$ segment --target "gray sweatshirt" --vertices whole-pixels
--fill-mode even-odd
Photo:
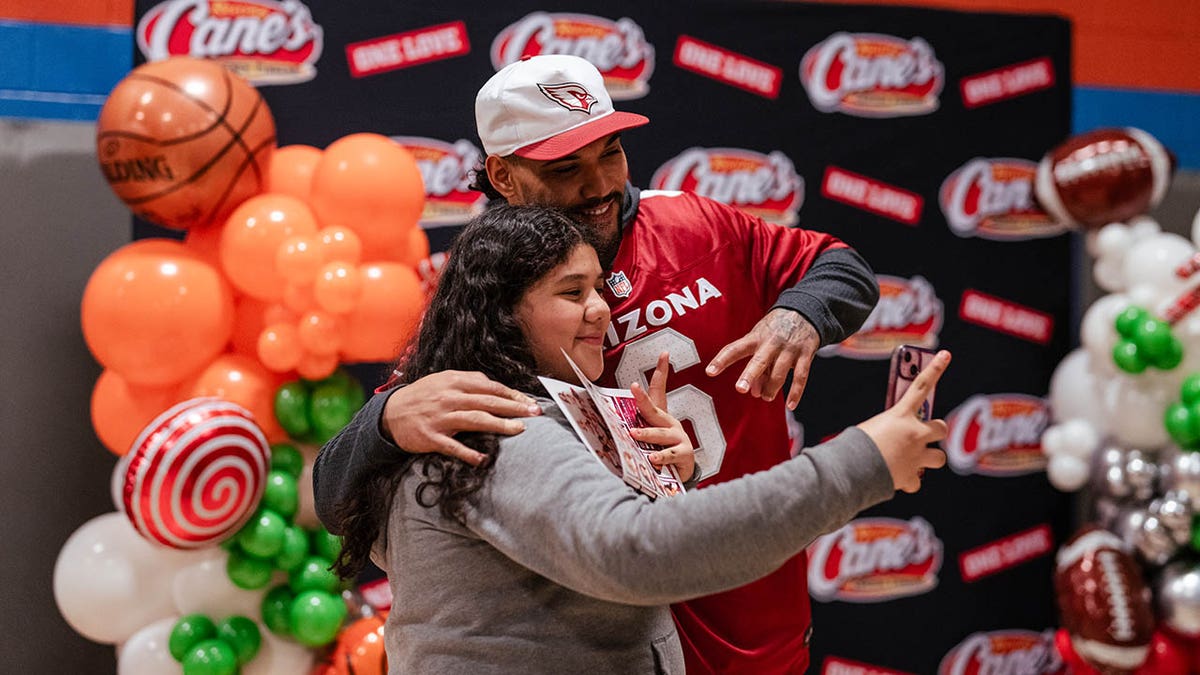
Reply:
[[[856,427],[769,470],[655,502],[634,492],[589,453],[553,403],[543,400],[544,416],[527,419],[524,433],[501,440],[497,462],[466,518],[466,527],[417,502],[414,494],[422,479],[418,464],[410,466],[393,499],[387,531],[378,541],[373,558],[388,574],[395,601],[384,629],[391,673],[683,673],[683,655],[667,604],[741,586],[774,570],[820,535],[838,528],[863,509],[890,498],[895,493],[888,469],[872,440]],[[383,406],[373,399],[367,407]]]

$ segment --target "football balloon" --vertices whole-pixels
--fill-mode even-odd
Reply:
[[[1063,627],[1069,634],[1072,647],[1080,657],[1103,672],[1135,670],[1146,660],[1155,624],[1150,592],[1141,575],[1139,567],[1118,536],[1090,525],[1075,535],[1058,551],[1054,583]]]
[[[1073,136],[1051,150],[1043,157],[1038,167],[1035,185],[1037,199],[1043,208],[1060,222],[1089,229],[1098,228],[1110,222],[1124,222],[1157,206],[1163,198],[1174,170],[1174,156],[1153,136],[1137,128],[1110,128],[1091,131]]]

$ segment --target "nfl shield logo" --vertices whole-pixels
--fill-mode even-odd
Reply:
[[[606,283],[614,295],[620,298],[626,298],[632,293],[632,285],[623,271],[613,271]]]

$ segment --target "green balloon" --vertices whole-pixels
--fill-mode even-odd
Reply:
[[[303,471],[304,461],[303,456],[297,448],[290,444],[280,443],[271,445],[271,469],[284,471],[298,479]]]
[[[290,613],[290,626],[293,637],[300,643],[310,647],[317,647],[327,644],[336,637],[348,612],[345,602],[339,596],[319,590],[309,590],[297,595],[292,605]]]
[[[249,556],[237,551],[229,552],[226,570],[228,576],[233,584],[245,590],[255,590],[265,587],[270,581],[273,568],[270,562]]]
[[[1193,373],[1185,378],[1181,385],[1180,389],[1181,399],[1184,405],[1190,407],[1200,402],[1200,373]]]
[[[1200,441],[1200,417],[1189,407],[1177,402],[1172,404],[1167,408],[1164,418],[1164,426],[1175,443],[1183,447],[1193,446]]]
[[[282,385],[276,390],[274,405],[275,414],[279,423],[292,438],[303,438],[309,435],[313,429],[308,416],[309,400],[309,392],[303,383],[299,381],[292,381]]]
[[[1134,336],[1137,326],[1144,322],[1150,315],[1148,311],[1140,307],[1134,306],[1130,306],[1118,314],[1115,320],[1115,326],[1116,330],[1122,337],[1131,338]]]
[[[287,585],[280,585],[273,588],[265,594],[260,606],[263,623],[275,634],[284,637],[291,637],[290,618],[290,612],[295,596]]]
[[[302,564],[308,557],[310,544],[308,535],[301,526],[293,524],[288,527],[284,534],[284,541],[282,549],[276,557],[274,562],[276,567],[289,572]]]
[[[1168,345],[1167,349],[1154,360],[1152,365],[1161,370],[1167,371],[1172,370],[1178,366],[1183,360],[1184,352],[1182,343],[1177,339],[1172,337]]]
[[[217,636],[233,648],[238,665],[245,665],[256,656],[261,646],[262,638],[257,625],[254,621],[244,616],[233,615],[226,618],[216,625]]]
[[[345,426],[351,421],[356,410],[353,406],[348,393],[343,387],[334,383],[316,386],[311,394],[310,403],[310,417],[317,440],[323,443],[332,438]]]
[[[321,557],[312,556],[305,559],[302,564],[289,572],[289,585],[294,592],[299,593],[311,590],[319,590],[334,594],[339,590],[340,580],[337,575],[327,568],[331,566],[331,561]]]
[[[1195,517],[1193,520],[1191,535],[1191,546],[1194,551],[1200,552],[1200,525]]]
[[[342,546],[342,537],[332,534],[323,527],[318,527],[313,533],[312,539],[313,545],[313,550],[318,556],[323,557],[329,560],[336,560],[340,554]]]
[[[1135,327],[1133,341],[1137,344],[1139,351],[1147,362],[1153,363],[1169,352],[1173,337],[1168,323],[1154,318],[1147,318]]]
[[[348,392],[352,386],[359,386],[357,380],[351,376],[349,372],[342,368],[338,368],[332,373],[326,377],[312,382],[312,386],[314,390],[318,387],[328,385],[337,387]]]
[[[234,675],[238,670],[238,662],[233,647],[219,639],[209,639],[198,644],[187,653],[182,661],[184,675]]]
[[[1138,345],[1131,340],[1119,340],[1113,349],[1113,359],[1118,368],[1130,374],[1138,374],[1144,371],[1148,364],[1141,354]]]
[[[298,509],[299,503],[299,495],[297,479],[289,473],[279,470],[271,470],[268,474],[261,503],[262,507],[276,513],[286,521],[291,521]]]
[[[267,508],[260,508],[238,535],[240,545],[245,554],[264,560],[268,560],[276,556],[282,550],[284,533],[288,525],[288,520],[279,514]]]
[[[172,629],[168,641],[168,649],[174,659],[181,662],[192,648],[204,641],[217,637],[217,629],[212,620],[203,614],[188,614],[177,620]]]

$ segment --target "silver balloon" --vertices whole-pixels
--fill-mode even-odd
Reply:
[[[1187,493],[1191,496],[1200,498],[1200,453],[1188,451],[1178,451],[1168,458],[1162,471],[1164,475],[1163,485],[1166,490],[1179,490]]]
[[[1176,562],[1165,567],[1155,585],[1155,600],[1160,620],[1173,630],[1185,636],[1192,637],[1200,636],[1200,567],[1195,563]]]
[[[1179,490],[1169,490],[1163,496],[1152,501],[1150,507],[1150,513],[1158,517],[1170,532],[1174,540],[1181,545],[1187,545],[1191,538],[1192,519],[1194,514],[1191,499],[1186,492]]]
[[[1106,466],[1100,476],[1100,483],[1097,487],[1100,495],[1121,499],[1131,496],[1133,491],[1126,478],[1124,466],[1120,465]]]
[[[1121,508],[1111,532],[1118,536],[1129,550],[1137,550],[1138,544],[1142,537],[1142,531],[1144,523],[1148,515],[1145,507],[1125,505]]]
[[[1175,541],[1172,533],[1157,516],[1147,514],[1142,521],[1140,530],[1135,537],[1135,545],[1138,552],[1147,563],[1154,566],[1160,566],[1166,563],[1179,549],[1181,545]]]
[[[1109,497],[1099,496],[1093,501],[1092,508],[1092,521],[1105,530],[1114,531],[1118,520],[1122,512],[1123,505],[1118,501]]]
[[[1158,475],[1158,465],[1148,458],[1146,454],[1139,450],[1130,450],[1126,456],[1126,460],[1124,468],[1125,478],[1135,499],[1142,500],[1147,500],[1154,496],[1156,479]]]

